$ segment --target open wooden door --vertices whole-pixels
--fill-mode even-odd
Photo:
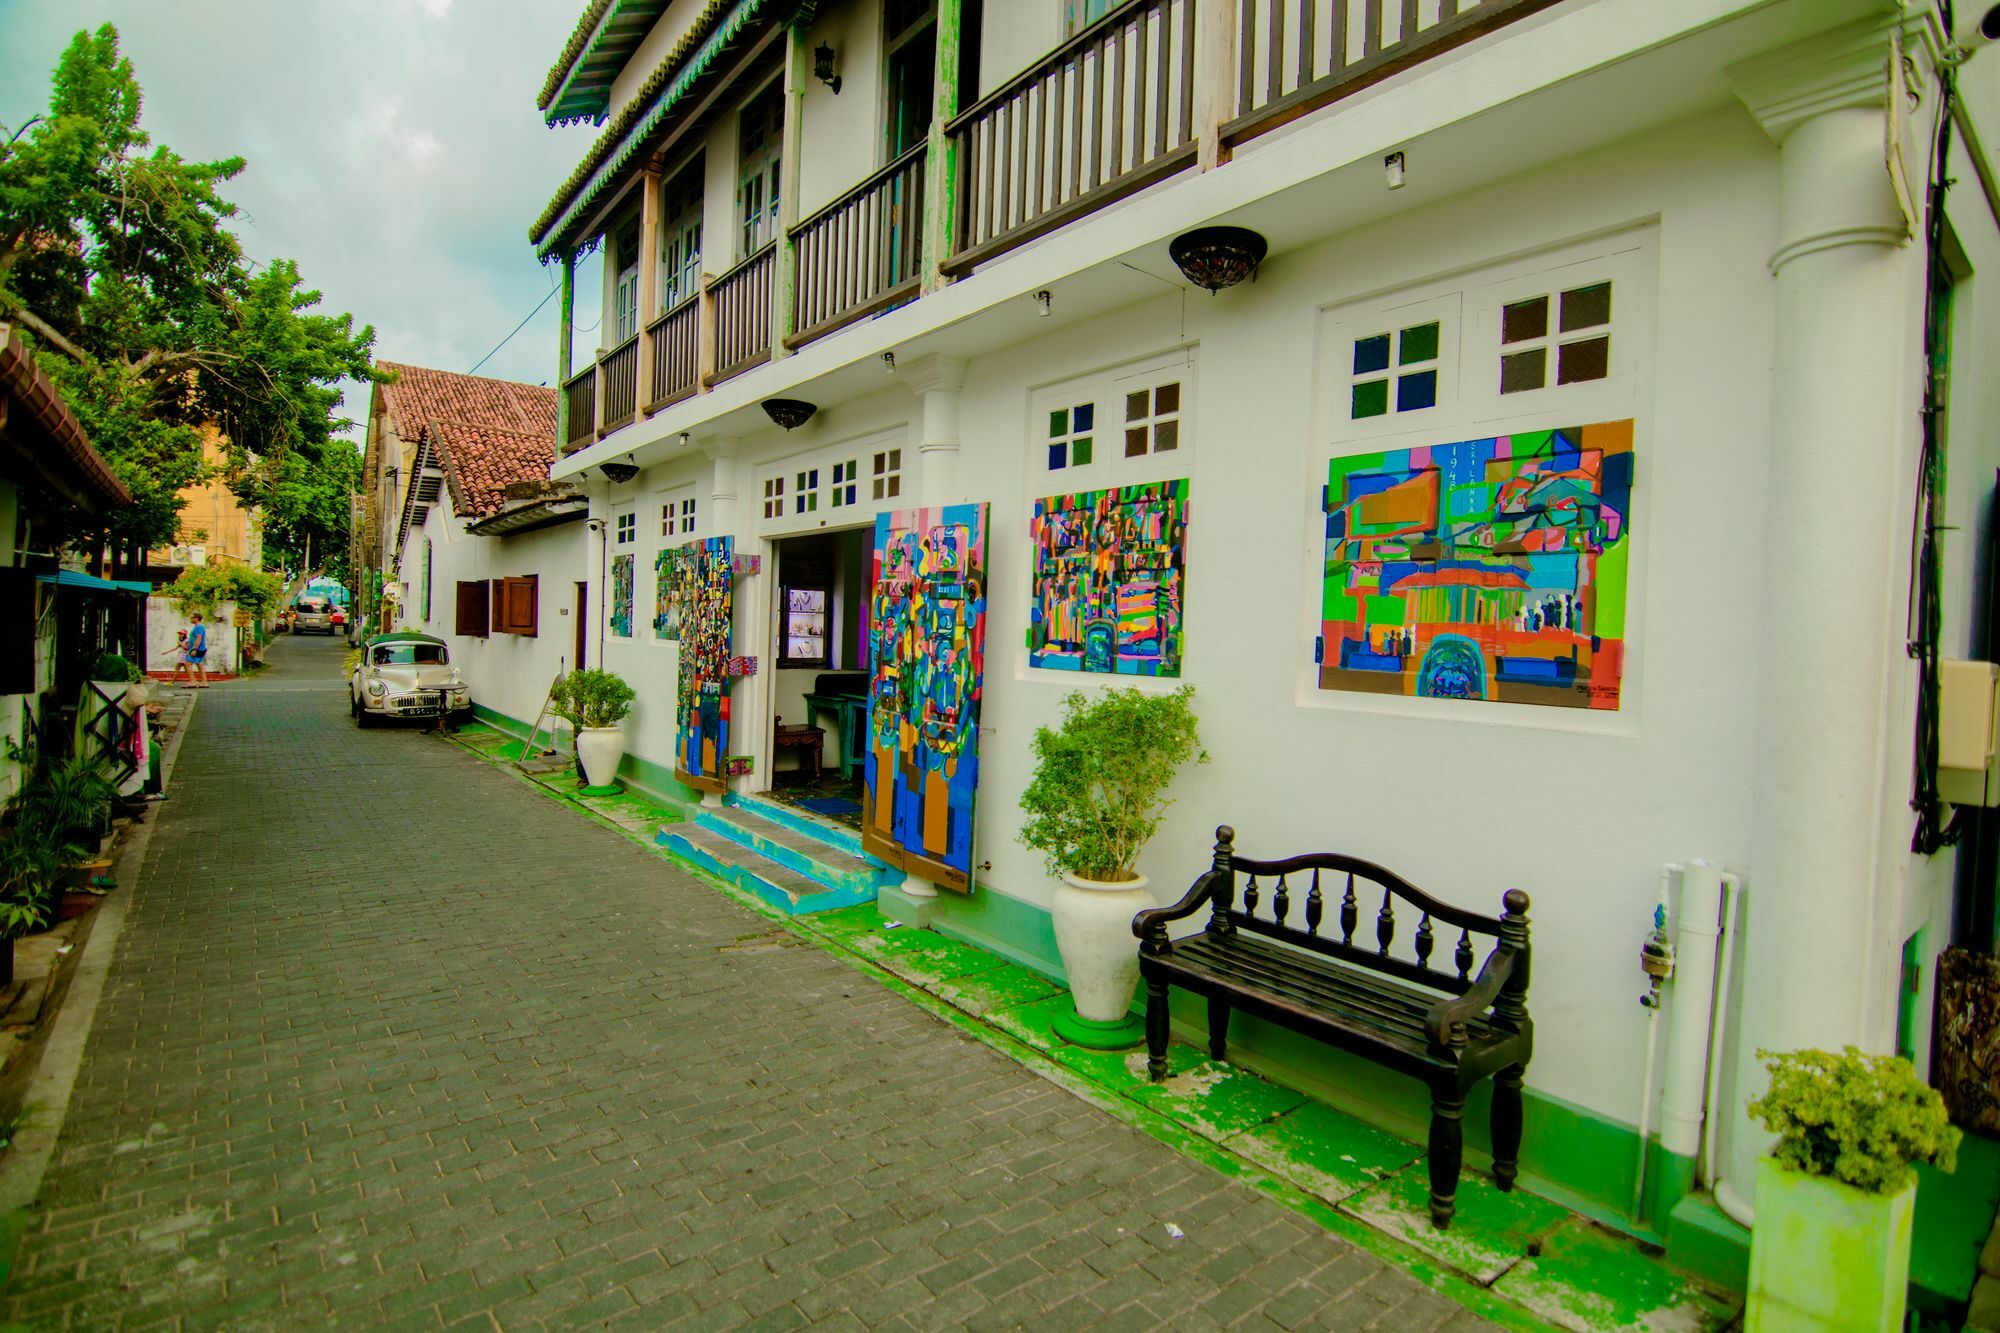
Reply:
[[[720,794],[726,790],[730,711],[729,689],[733,606],[733,542],[726,536],[688,543],[673,550],[673,591],[680,608],[679,673],[676,713],[677,725],[675,768],[677,780],[699,791]]]
[[[986,504],[959,505],[882,513],[877,520],[873,558],[869,626],[871,680],[863,824],[863,847],[879,859],[958,891],[969,891],[983,665]]]

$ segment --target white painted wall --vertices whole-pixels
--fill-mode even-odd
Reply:
[[[155,595],[149,598],[147,610],[147,641],[145,671],[171,672],[178,665],[177,636],[193,624],[171,599]],[[224,602],[202,619],[208,627],[208,652],[205,664],[208,672],[234,672],[238,663],[239,633],[234,623],[236,607],[235,602]]]

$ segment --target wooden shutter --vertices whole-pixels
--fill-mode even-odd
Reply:
[[[37,614],[34,572],[26,568],[0,567],[0,694],[33,694],[38,692],[36,678]]]
[[[462,636],[487,637],[489,633],[489,606],[487,581],[458,581],[456,587],[456,608],[455,633]]]
[[[497,631],[535,637],[538,629],[538,577],[533,575],[494,581],[494,627]]]
[[[489,582],[490,596],[490,610],[489,629],[490,633],[511,633],[507,618],[506,595],[506,579],[494,579]]]

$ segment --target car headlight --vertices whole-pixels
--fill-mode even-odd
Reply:
[[[367,683],[366,689],[368,694],[371,698],[381,699],[386,693],[386,686],[379,680],[372,680]]]

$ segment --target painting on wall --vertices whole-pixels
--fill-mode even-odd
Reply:
[[[881,513],[877,518],[867,630],[870,653],[869,716],[863,827],[863,847],[882,860],[961,892],[970,889],[973,807],[978,774],[978,726],[984,672],[986,504],[959,505]]]
[[[611,565],[610,631],[618,637],[631,638],[633,632],[635,556],[628,553],[614,556]]]
[[[1176,677],[1180,674],[1185,604],[1185,555],[1190,483],[1183,478],[1037,500],[1031,523],[1032,589],[1028,634],[1029,666],[1098,673]]]
[[[674,549],[673,581],[679,601],[679,678],[677,698],[676,777],[697,790],[719,792],[725,789],[730,715],[729,683],[732,646],[733,580],[732,538],[726,536],[693,542]]]
[[[1323,503],[1326,513],[1319,684],[1324,689],[1616,710],[1620,705],[1633,482],[1633,421],[1623,420],[1332,459]]]
[[[665,549],[657,553],[655,560],[655,612],[653,623],[655,637],[662,641],[674,641],[680,638],[681,611],[675,574],[677,564],[675,550]]]

